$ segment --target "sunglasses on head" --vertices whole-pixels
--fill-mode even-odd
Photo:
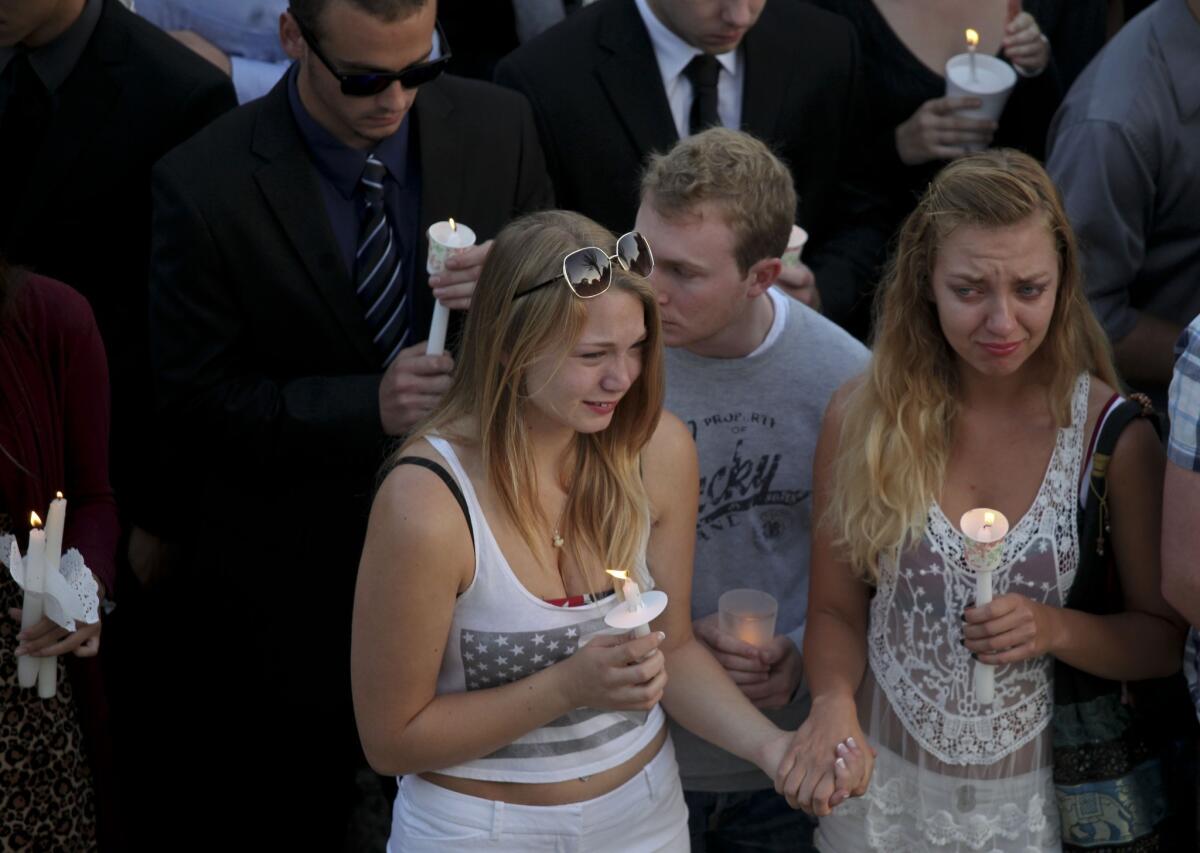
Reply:
[[[353,97],[367,97],[376,95],[384,91],[394,82],[399,82],[402,88],[414,89],[439,77],[445,70],[451,58],[448,42],[439,22],[435,21],[435,28],[442,53],[437,59],[418,62],[396,72],[379,72],[345,73],[336,68],[319,47],[314,33],[289,9],[306,44],[339,82],[343,94]]]
[[[586,299],[598,296],[607,291],[612,281],[612,260],[616,260],[625,271],[643,278],[648,278],[654,269],[653,255],[645,238],[639,232],[631,231],[621,236],[616,242],[616,254],[610,255],[603,249],[593,246],[581,248],[568,253],[563,259],[561,275],[513,295],[515,299],[564,280],[576,296]]]

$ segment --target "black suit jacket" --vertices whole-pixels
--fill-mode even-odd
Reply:
[[[741,129],[767,141],[792,169],[799,200],[797,220],[811,235],[805,258],[816,273],[826,313],[845,324],[871,282],[886,237],[879,201],[867,194],[853,177],[859,167],[860,54],[854,31],[845,20],[795,0],[770,0],[744,39],[745,75]],[[497,81],[525,93],[532,104],[559,206],[582,211],[618,233],[632,226],[638,205],[640,176],[647,153],[668,150],[678,139],[651,42],[633,0],[599,0],[515,51],[497,68]]]
[[[164,428],[186,452],[178,461],[183,487],[199,502],[186,517],[193,529],[208,523],[235,528],[226,508],[251,505],[258,516],[246,524],[260,529],[291,530],[304,518],[322,518],[322,534],[342,542],[346,573],[352,578],[369,500],[388,441],[382,431],[378,401],[380,370],[371,335],[328,220],[317,176],[290,109],[286,77],[266,97],[236,109],[163,159],[154,172],[155,236],[151,276],[151,350],[163,408]],[[446,76],[421,88],[411,112],[421,171],[419,274],[413,290],[416,340],[424,339],[434,303],[423,268],[428,224],[452,216],[474,228],[480,241],[491,238],[514,216],[553,203],[529,106],[521,96],[490,84]]]
[[[147,499],[152,473],[148,426],[151,410],[151,385],[146,346],[146,290],[151,224],[150,174],[153,163],[237,102],[230,81],[210,64],[114,1],[105,0],[99,21],[79,61],[57,92],[58,107],[35,162],[24,198],[2,200],[7,212],[0,219],[0,249],[11,261],[72,285],[90,300],[108,352],[113,398],[112,477],[122,509],[132,521],[153,527],[153,507]]]

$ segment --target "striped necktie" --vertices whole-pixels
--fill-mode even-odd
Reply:
[[[373,155],[369,155],[360,183],[365,208],[355,259],[355,278],[357,295],[365,311],[366,320],[385,368],[409,339],[407,292],[403,279],[400,246],[386,212],[384,200],[384,179],[387,167]]]

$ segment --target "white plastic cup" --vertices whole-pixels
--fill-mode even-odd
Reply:
[[[428,239],[427,272],[432,275],[444,272],[448,258],[462,253],[475,244],[476,236],[473,230],[463,223],[457,223],[452,227],[449,221],[439,221],[430,226],[427,233]]]
[[[992,56],[975,54],[975,75],[971,74],[971,59],[969,54],[958,54],[949,59],[945,67],[946,95],[950,97],[976,97],[982,101],[979,108],[958,110],[957,114],[971,118],[987,119],[998,122],[1017,79],[1015,71],[1007,62]],[[985,145],[976,144],[965,146],[971,150],[983,150]]]
[[[764,591],[742,588],[725,591],[720,597],[718,603],[719,627],[721,631],[757,647],[764,647],[774,638],[778,604],[774,597]]]
[[[787,247],[781,258],[784,267],[798,267],[801,263],[800,259],[803,248],[807,241],[808,235],[804,229],[797,225],[793,225]]]
[[[431,275],[443,273],[449,258],[462,253],[475,244],[476,236],[472,229],[464,224],[439,221],[430,226],[428,232],[427,272]],[[449,316],[449,310],[438,299],[435,303],[429,334],[427,338],[426,355],[440,355],[444,352]]]

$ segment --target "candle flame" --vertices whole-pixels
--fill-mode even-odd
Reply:
[[[628,580],[628,573],[624,570],[615,570],[609,569],[605,571],[611,575],[619,579],[624,580]]]
[[[973,49],[978,45],[979,39],[979,33],[975,30],[971,28],[967,28],[965,31],[965,36],[968,46]]]
[[[56,494],[56,499],[63,499],[63,494],[61,491],[57,491]]]
[[[984,513],[984,526],[990,526],[994,525],[995,521],[995,513],[989,511]]]
[[[42,526],[42,521],[36,512],[30,512],[30,524],[32,528],[37,528]]]
[[[448,221],[453,232],[457,230],[457,226],[454,219],[451,216]]]

